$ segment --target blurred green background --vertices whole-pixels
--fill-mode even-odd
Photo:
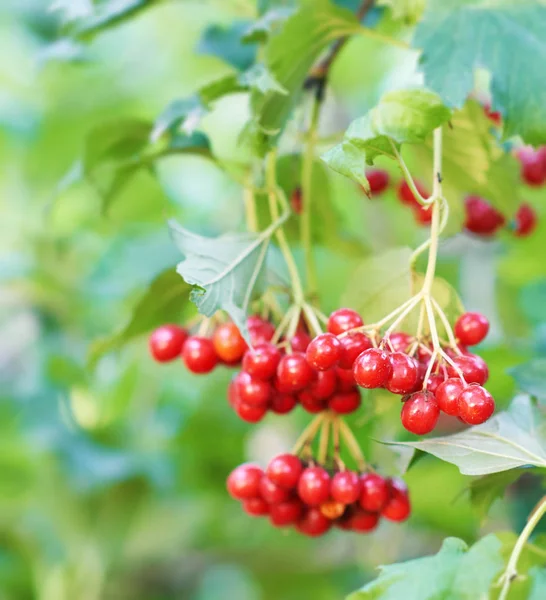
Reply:
[[[127,117],[154,120],[167,104],[232,69],[218,58],[198,52],[200,38],[208,26],[255,17],[255,5],[249,0],[167,2],[96,38],[75,58],[69,48],[50,45],[57,39],[63,11],[50,11],[47,0],[4,0],[0,7],[0,203],[1,210],[0,275],[0,600],[288,600],[341,598],[374,576],[377,565],[436,551],[447,534],[473,541],[484,529],[464,493],[469,481],[453,467],[429,457],[419,462],[407,476],[415,508],[411,520],[403,525],[383,523],[373,535],[357,537],[338,530],[317,541],[249,519],[225,493],[225,478],[232,468],[247,458],[265,463],[274,453],[289,448],[308,418],[300,412],[288,418],[269,417],[256,427],[241,423],[227,405],[225,391],[231,372],[221,367],[208,377],[190,376],[179,363],[159,367],[148,358],[145,335],[102,357],[92,369],[87,363],[90,344],[121,329],[138,299],[158,273],[175,266],[178,256],[167,235],[166,218],[173,216],[195,231],[215,234],[242,226],[241,186],[209,161],[194,157],[170,157],[157,164],[155,175],[144,171],[129,184],[104,215],[96,189],[72,176],[88,131],[101,123]],[[492,372],[489,388],[503,407],[514,394],[514,383],[506,369],[546,351],[546,263],[543,259],[544,220],[532,238],[519,240],[506,233],[489,243],[459,235],[442,245],[440,271],[460,292],[468,309],[482,310],[492,319],[491,341],[482,349]],[[327,200],[351,244],[325,243],[317,247],[323,311],[338,307],[354,269],[368,253],[421,241],[425,234],[390,194],[373,203],[346,181],[330,174]],[[350,42],[334,67],[322,123],[324,135],[343,130],[351,118],[366,111],[384,91],[411,81],[402,51],[377,47],[377,42],[361,39]],[[388,475],[396,472],[397,455],[369,439],[403,439],[396,400],[387,395],[365,401],[366,409],[352,420],[363,447]],[[235,141],[248,116],[247,97],[235,94],[219,102],[203,124],[217,156],[245,161],[245,151]],[[512,488],[508,502],[496,503],[486,531],[517,527],[541,493],[534,485]],[[297,153],[301,148],[297,135],[288,135],[284,152]],[[541,192],[525,193],[542,216]],[[58,3],[74,11],[85,2]]]

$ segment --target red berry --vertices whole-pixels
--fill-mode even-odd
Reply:
[[[393,393],[400,394],[406,394],[412,392],[417,382],[419,373],[419,365],[415,359],[402,352],[395,352],[389,355],[389,359],[392,367],[392,373],[384,386]]]
[[[307,389],[314,398],[318,400],[323,400],[328,398],[336,391],[337,383],[337,377],[335,368],[324,371],[317,371],[311,383]]]
[[[296,332],[294,336],[291,338],[290,343],[293,352],[298,352],[305,353],[308,347],[311,342],[311,339],[308,333],[302,330]]]
[[[153,358],[159,362],[168,362],[178,357],[181,353],[184,343],[188,336],[187,331],[175,325],[170,324],[166,324],[154,330],[150,336],[149,341],[149,350]]]
[[[252,516],[264,516],[270,513],[270,507],[268,503],[260,497],[245,499],[242,504],[243,511]]]
[[[344,504],[331,500],[327,501],[327,502],[320,505],[320,509],[321,513],[329,519],[334,520],[342,516],[346,508]]]
[[[453,358],[453,362],[463,374],[464,378],[467,383],[477,383],[482,385],[487,381],[489,373],[485,361],[476,355],[461,355]],[[457,377],[458,373],[453,366],[448,365],[447,369],[449,377]]]
[[[307,467],[302,473],[299,480],[297,489],[299,496],[304,503],[310,506],[317,506],[329,500],[330,494],[330,478],[328,472],[321,467]]]
[[[315,507],[310,507],[305,511],[303,515],[296,523],[296,529],[301,533],[313,537],[321,536],[327,532],[331,527],[332,521],[322,514],[319,508]]]
[[[235,412],[240,418],[246,422],[251,423],[256,423],[263,419],[263,418],[267,412],[267,406],[262,406],[250,405],[240,401],[235,405]]]
[[[353,369],[342,369],[338,367],[336,370],[337,381],[339,391],[352,391],[356,384],[353,372]]]
[[[331,482],[330,492],[333,500],[346,505],[352,504],[358,500],[360,496],[360,479],[356,472],[348,471],[342,471],[335,474]]]
[[[402,332],[394,332],[389,337],[390,345],[394,352],[407,352],[413,341],[413,337],[406,333]]]
[[[271,460],[266,470],[266,474],[271,481],[277,485],[288,489],[297,487],[300,476],[303,471],[303,466],[299,458],[292,454],[280,454]]]
[[[308,363],[315,369],[319,371],[324,371],[335,366],[341,357],[342,351],[342,347],[340,342],[336,336],[330,333],[326,333],[317,336],[309,344],[306,351],[306,358]]]
[[[355,360],[362,352],[373,347],[371,340],[364,333],[358,332],[353,332],[340,339],[342,350],[338,365],[342,369],[352,369]]]
[[[413,210],[417,223],[423,225],[429,225],[432,221],[432,213],[431,206],[426,207],[421,205],[413,207]]]
[[[360,508],[356,508],[349,518],[348,523],[350,529],[356,532],[363,533],[369,532],[375,529],[379,522],[379,514],[371,512],[368,512]]]
[[[406,520],[410,514],[411,508],[407,487],[403,480],[396,478],[392,478],[388,480],[390,498],[387,504],[381,511],[381,515],[389,520],[398,522]]]
[[[289,500],[292,496],[292,491],[274,484],[266,475],[260,480],[259,489],[260,495],[264,500],[270,504],[277,504]]]
[[[478,235],[487,236],[493,235],[498,229],[504,225],[505,219],[501,213],[482,198],[477,196],[469,196],[465,198],[465,209],[466,213],[465,228],[469,231]]]
[[[235,468],[230,474],[227,479],[227,488],[228,492],[234,499],[241,500],[260,497],[259,485],[264,474],[262,469],[254,464],[244,463]]]
[[[276,392],[278,391],[274,391],[270,403],[270,410],[276,414],[286,414],[290,412],[294,409],[297,404],[297,400],[295,396],[291,394]]]
[[[424,387],[425,389],[433,394],[436,394],[438,388],[445,380],[445,376],[438,374],[430,375]],[[418,389],[413,390],[418,392]]]
[[[370,191],[372,196],[377,196],[383,193],[388,187],[390,178],[388,172],[382,169],[368,169],[365,174],[368,181],[370,187]]]
[[[389,499],[389,487],[387,481],[382,477],[375,473],[365,473],[360,477],[361,491],[359,502],[360,506],[366,511],[373,512],[380,512],[387,503]]]
[[[518,237],[525,237],[531,234],[537,226],[537,215],[532,206],[526,203],[522,203],[518,209],[515,216],[515,222],[514,235]]]
[[[254,348],[247,350],[243,357],[242,365],[242,369],[257,379],[267,380],[273,378],[276,372],[277,367],[281,357],[281,353],[277,347],[269,343],[262,343]]]
[[[500,126],[502,122],[502,114],[498,111],[492,111],[491,108],[490,104],[486,104],[483,108],[484,108],[484,112],[487,118],[496,126]]]
[[[327,331],[335,335],[340,335],[340,334],[363,325],[363,321],[360,315],[355,311],[348,308],[340,308],[330,314],[327,325]]]
[[[540,187],[546,182],[546,172],[541,155],[530,146],[526,146],[517,150],[517,156],[521,164],[521,179],[530,186]]]
[[[284,527],[296,523],[302,516],[304,511],[304,507],[301,501],[297,497],[277,504],[269,506],[270,522],[276,527]]]
[[[355,411],[360,407],[361,401],[361,396],[357,389],[353,391],[345,392],[338,392],[331,397],[328,402],[328,408],[334,412],[340,414],[349,414]]]
[[[211,340],[207,338],[195,336],[191,336],[185,341],[182,352],[182,358],[187,368],[192,372],[198,374],[203,374],[212,371],[218,362],[218,358]]]
[[[426,391],[414,393],[404,401],[401,413],[401,417],[402,425],[409,431],[416,434],[421,435],[431,432],[436,425],[440,414],[440,410],[433,394]]]
[[[458,397],[466,386],[464,382],[458,377],[446,379],[442,384],[440,384],[435,393],[436,401],[440,409],[445,413],[452,416],[458,416]]]
[[[474,312],[467,312],[460,316],[457,320],[454,327],[454,332],[459,341],[466,346],[472,346],[481,342],[486,336],[489,330],[489,322],[487,318],[480,313]]]
[[[356,383],[362,387],[369,388],[377,388],[383,386],[392,375],[392,366],[387,352],[377,348],[371,348],[359,355],[355,361],[353,368],[353,373]]]
[[[495,403],[493,398],[489,392],[484,388],[477,384],[471,384],[462,391],[458,398],[458,416],[466,423],[472,425],[478,425],[488,420],[495,410]]]
[[[248,347],[238,328],[233,322],[227,322],[219,325],[214,332],[212,339],[213,345],[216,353],[221,360],[228,364],[239,362]]]
[[[291,354],[283,356],[280,361],[277,370],[277,375],[282,391],[296,391],[301,390],[307,386],[313,378],[313,370],[308,363],[303,353],[295,352]]]
[[[397,190],[397,194],[399,199],[403,204],[414,207],[419,207],[421,206],[415,197],[409,186],[405,180],[402,180],[399,185]],[[420,182],[415,182],[417,190],[418,190],[421,196],[425,197],[425,198],[429,196],[428,191],[424,188]]]
[[[234,409],[240,403],[240,399],[238,394],[237,381],[237,374],[231,380],[229,384],[228,383],[227,396],[229,405]]]
[[[247,325],[251,342],[254,347],[258,345],[269,341],[273,338],[275,331],[275,327],[269,322],[256,315],[251,315],[247,320]]]
[[[301,214],[303,208],[302,197],[302,190],[298,185],[292,192],[290,199],[291,208],[295,214]]]
[[[236,377],[237,393],[241,402],[249,405],[263,407],[269,404],[273,391],[272,386],[265,381],[253,377],[245,371],[241,371]]]
[[[302,390],[298,395],[298,400],[302,407],[305,411],[312,414],[316,414],[321,412],[327,409],[327,399],[319,399],[314,396],[309,390]]]

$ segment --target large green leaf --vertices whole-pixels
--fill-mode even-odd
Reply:
[[[418,27],[413,42],[414,47],[422,49],[420,64],[424,74],[426,85],[440,94],[446,105],[461,108],[473,88],[475,68],[484,68],[491,72],[492,108],[503,113],[505,138],[518,133],[527,143],[538,144],[546,142],[546,106],[541,100],[546,94],[546,81],[543,75],[543,67],[546,60],[546,6],[537,0],[470,0],[460,1],[430,0],[423,18]]]
[[[345,141],[332,148],[322,156],[322,160],[333,170],[353,180],[359,184],[369,193],[370,187],[367,179],[365,175],[365,169],[366,157],[364,152],[363,152],[349,141]]]
[[[470,497],[472,504],[482,519],[486,517],[494,501],[503,497],[507,488],[521,477],[525,473],[529,471],[528,469],[519,468],[517,469],[511,469],[486,475],[472,480],[470,484]]]
[[[197,49],[199,53],[215,56],[231,65],[241,71],[248,69],[254,63],[256,56],[256,45],[252,43],[242,43],[242,37],[249,27],[249,21],[234,21],[227,26],[219,25],[211,25],[205,29],[200,41]]]
[[[415,442],[393,442],[429,453],[457,466],[464,475],[484,475],[530,465],[546,469],[546,433],[544,424],[528,396],[521,395],[515,398],[507,411],[498,414],[485,423],[452,435]]]
[[[517,366],[510,369],[509,372],[515,379],[519,388],[523,391],[537,398],[542,401],[546,401],[546,358],[536,358],[529,362]]]

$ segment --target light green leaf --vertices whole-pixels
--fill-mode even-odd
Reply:
[[[528,362],[509,369],[509,373],[513,376],[517,383],[519,389],[537,398],[542,401],[546,401],[546,358],[537,358]]]
[[[264,42],[271,33],[275,33],[280,27],[285,20],[295,12],[294,6],[281,6],[267,11],[258,19],[248,27],[242,38],[243,42],[247,43],[254,42]]]
[[[243,43],[241,38],[248,29],[249,25],[249,21],[234,21],[227,26],[219,25],[212,25],[206,28],[198,45],[197,51],[202,54],[212,55],[229,64],[241,71],[248,69],[254,63],[256,56],[256,48],[255,44]]]
[[[367,179],[365,175],[365,153],[348,141],[345,141],[332,148],[321,157],[324,162],[333,170],[357,182],[369,193],[370,187]]]
[[[470,548],[462,540],[455,538],[446,538],[440,551],[435,555],[386,566],[382,566],[378,578],[349,596],[346,600],[439,600],[467,600],[489,597],[489,589],[503,568],[504,562],[501,552],[502,544],[496,536],[490,534]]]
[[[426,7],[426,0],[379,0],[376,6],[385,6],[390,8],[392,16],[395,20],[402,20],[409,25],[413,25],[419,21]]]
[[[503,116],[505,138],[518,134],[528,143],[539,144],[546,142],[546,106],[542,100],[546,94],[546,81],[543,75],[543,68],[546,61],[546,6],[541,2],[494,0],[479,0],[447,3],[443,0],[429,1],[425,14],[416,31],[412,46],[422,49],[420,64],[424,74],[426,85],[437,92],[448,106],[461,108],[473,88],[475,68],[486,68],[491,74],[492,105],[494,110],[500,110]],[[526,68],[521,68],[522,60]]]
[[[288,95],[288,91],[277,81],[266,67],[262,64],[256,64],[239,76],[238,80],[241,85],[246,86],[252,89],[255,89],[264,94],[269,92],[273,92],[284,95]]]
[[[388,442],[411,447],[431,454],[458,467],[464,475],[484,475],[530,465],[546,468],[546,436],[544,427],[529,397],[523,395],[515,398],[507,411],[498,414],[485,423],[452,435],[415,442]]]

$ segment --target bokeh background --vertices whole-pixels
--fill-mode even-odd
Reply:
[[[138,336],[89,364],[90,351],[124,327],[140,297],[159,273],[175,265],[179,257],[168,236],[166,220],[174,216],[191,229],[210,235],[242,227],[241,185],[211,163],[197,157],[168,157],[133,180],[105,212],[97,189],[77,177],[77,162],[90,129],[102,123],[130,117],[153,121],[169,102],[233,69],[202,46],[206,28],[255,17],[255,3],[249,0],[168,1],[93,39],[81,53],[57,43],[62,17],[86,4],[80,1],[58,3],[62,10],[50,11],[49,0],[3,0],[0,6],[0,312],[0,600],[288,600],[341,598],[373,577],[378,565],[437,551],[444,536],[453,535],[472,542],[480,533],[518,527],[541,493],[534,483],[525,479],[494,509],[485,529],[465,494],[469,481],[453,467],[432,458],[421,459],[407,476],[415,508],[411,520],[403,525],[383,523],[374,535],[357,537],[336,530],[324,539],[309,540],[248,518],[225,492],[225,478],[234,466],[247,459],[265,462],[275,453],[290,447],[308,418],[300,413],[250,426],[239,421],[226,404],[225,391],[231,372],[221,367],[208,377],[191,376],[179,363],[159,367],[148,357],[146,336]],[[493,323],[490,341],[481,349],[491,368],[490,389],[503,407],[514,395],[514,383],[508,369],[546,351],[546,262],[543,258],[544,223],[525,241],[504,233],[488,243],[459,234],[442,245],[440,272],[459,291],[468,309],[485,311]],[[337,307],[359,262],[370,253],[421,241],[425,235],[391,193],[373,203],[349,182],[330,174],[327,195],[339,228],[351,243],[324,242],[317,247],[323,311]],[[370,108],[384,91],[411,81],[411,57],[366,39],[351,40],[335,65],[321,126],[325,136],[344,129],[351,118]],[[371,439],[406,439],[399,425],[397,401],[387,395],[366,402],[367,409],[352,420],[365,452],[388,474],[395,473],[402,458]],[[246,160],[245,150],[237,147],[237,135],[248,117],[248,97],[236,94],[220,101],[202,123],[217,156]],[[282,152],[299,152],[297,114]],[[528,200],[543,214],[541,192],[525,192]],[[183,305],[180,319],[194,315],[191,306]]]

